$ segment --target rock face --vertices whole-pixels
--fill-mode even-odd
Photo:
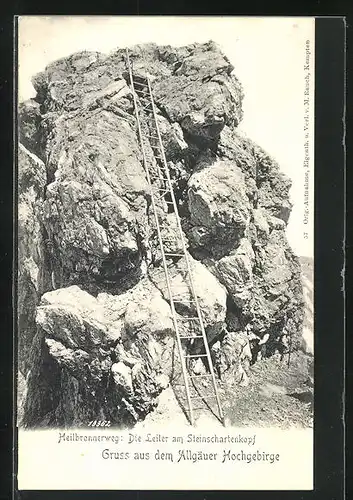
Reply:
[[[92,419],[110,420],[117,425],[132,425],[146,416],[155,406],[157,396],[171,381],[179,369],[169,302],[157,241],[149,189],[141,155],[132,98],[123,50],[119,49],[107,56],[94,52],[82,52],[52,63],[32,81],[37,92],[36,98],[19,105],[20,145],[19,153],[19,326],[20,370],[27,383],[23,422],[27,426],[85,425]],[[249,328],[260,337],[268,332],[273,343],[285,327],[299,346],[301,339],[303,299],[299,262],[287,243],[285,231],[291,208],[289,197],[290,182],[273,159],[258,146],[238,133],[237,126],[242,118],[243,90],[228,59],[213,42],[176,48],[151,44],[132,47],[130,54],[135,74],[148,71],[151,77],[161,134],[179,209],[196,289],[217,371],[225,379],[245,384],[248,374],[249,343],[244,328]],[[162,233],[167,239],[170,253],[180,251],[181,243],[177,233],[175,217],[164,206]],[[188,293],[180,262],[169,261],[171,282]],[[180,302],[176,314],[189,316],[191,304]],[[152,148],[146,145],[147,154],[152,156]]]
[[[302,348],[305,353],[311,356],[314,354],[314,292],[313,287],[314,273],[313,268],[314,266],[313,259],[308,257],[302,257],[300,258],[302,269],[302,274],[303,290],[305,302],[302,342]]]
[[[236,246],[249,224],[250,220],[250,204],[246,192],[245,178],[241,170],[230,161],[211,161],[206,163],[205,167],[191,175],[188,185],[188,200],[190,215],[190,221],[192,226],[191,233],[192,240],[197,247],[207,247],[217,256],[228,251]]]
[[[225,381],[229,384],[241,384],[243,387],[248,385],[249,377],[248,379],[251,357],[251,352],[247,335],[241,332],[229,332],[223,339],[222,341],[214,344],[212,348],[212,351],[218,371],[220,379]]]
[[[18,280],[17,284],[18,290],[18,327],[20,331],[19,340],[19,369],[24,376],[28,370],[28,356],[36,329],[35,320],[36,308],[43,293],[50,288],[50,278],[48,270],[48,258],[41,216],[46,182],[46,173],[44,163],[31,153],[21,144],[18,151],[19,166],[18,177],[20,187],[18,201]]]
[[[156,397],[168,384],[172,369],[171,359],[174,347],[173,328],[169,306],[163,299],[159,291],[150,283],[143,281],[124,294],[118,296],[102,293],[94,297],[76,285],[45,293],[37,310],[36,321],[38,329],[34,344],[37,351],[35,355],[38,361],[29,374],[28,390],[35,397],[27,398],[25,410],[25,424],[64,426],[68,421],[74,425],[80,425],[96,418],[113,421],[121,425],[131,424],[145,416],[156,405]],[[54,375],[48,379],[48,373]],[[37,390],[39,384],[41,391]]]

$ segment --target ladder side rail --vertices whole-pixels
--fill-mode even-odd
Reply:
[[[174,210],[176,214],[177,223],[180,234],[183,249],[185,256],[190,282],[192,294],[194,297],[197,313],[200,319],[200,324],[206,352],[209,365],[212,377],[212,381],[216,397],[219,413],[222,420],[223,420],[223,413],[219,398],[216,379],[214,373],[212,359],[203,322],[201,310],[193,281],[191,269],[184,237],[182,229],[178,210],[170,177],[164,150],[157,119],[156,109],[153,97],[151,85],[149,77],[147,77],[148,86],[150,94],[154,119],[162,156],[169,187],[171,196],[173,202]]]
[[[143,144],[143,136],[139,117],[138,106],[134,89],[133,79],[128,51],[128,48],[126,51],[130,81],[133,92],[133,97],[136,117],[140,139],[143,158],[148,182],[151,192],[151,200],[157,231],[158,238],[162,256],[163,265],[171,308],[173,321],[176,332],[176,336],[180,357],[182,369],[190,415],[191,424],[193,425],[194,421],[193,414],[190,391],[187,376],[187,371],[184,357],[182,344],[180,339],[179,330],[176,313],[172,297],[173,297],[169,277],[168,269],[166,261],[158,216],[155,203],[153,190]]]

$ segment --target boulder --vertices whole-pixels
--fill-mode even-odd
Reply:
[[[156,289],[151,293],[144,294],[145,290],[141,289],[143,296],[140,296],[138,302],[136,299],[128,304],[124,315],[126,334],[127,339],[133,336],[147,336],[160,338],[161,336],[172,335],[174,330],[170,308],[166,301],[162,297],[161,293]]]
[[[215,359],[215,364],[221,379],[231,385],[240,384],[244,386],[248,385],[248,379],[251,356],[249,341],[245,332],[228,332],[221,342],[217,342],[212,348],[212,353]]]
[[[114,384],[116,385],[117,389],[122,391],[123,394],[127,397],[131,396],[133,392],[132,377],[132,369],[121,361],[113,364],[111,368]]]
[[[195,291],[201,311],[203,320],[208,338],[210,343],[220,333],[224,324],[226,313],[226,304],[227,294],[225,288],[220,284],[215,276],[200,262],[188,255],[189,263]],[[173,293],[173,297],[178,299],[176,306],[176,311],[182,315],[191,316],[196,314],[195,306],[189,301],[193,299],[185,258],[181,258],[179,261],[169,268],[170,285]],[[151,279],[158,289],[160,289],[165,300],[169,300],[168,290],[163,268],[157,268],[151,272]]]

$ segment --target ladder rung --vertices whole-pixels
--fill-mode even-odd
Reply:
[[[169,252],[165,252],[166,257],[167,256],[179,257],[183,257],[186,255],[183,253],[179,253]]]
[[[161,180],[168,181],[169,179],[164,177],[160,177],[155,175],[151,176],[150,174],[150,178],[154,180]]]
[[[205,407],[204,406],[202,407],[194,407],[193,405],[192,410],[193,412],[198,411],[203,411],[203,412],[205,411]],[[188,408],[186,408],[186,411],[190,412],[190,409]]]
[[[161,178],[163,177],[163,173],[159,168],[159,171],[155,172],[157,171],[149,171],[149,174],[151,178]],[[164,178],[166,178],[165,176]]]
[[[192,406],[192,411],[194,412],[198,411],[202,411],[204,412],[205,410],[205,406],[201,407],[198,407]],[[188,408],[186,408],[186,411],[190,412],[190,409]],[[208,404],[206,401],[205,404]]]
[[[142,86],[147,87],[147,83],[143,83],[139,82],[133,80],[133,84],[135,85],[139,85]]]
[[[168,179],[165,177],[163,177],[163,173],[161,171],[159,172],[158,173],[153,171],[152,173],[151,171],[149,172],[150,178],[163,178]]]
[[[151,137],[146,134],[141,134],[143,135],[143,139],[147,140]],[[151,144],[150,143],[151,148],[156,148],[156,146]]]
[[[188,321],[193,321],[200,320],[200,318],[198,316],[194,317],[188,317],[182,316],[178,319]]]
[[[180,339],[190,339],[203,338],[203,336],[201,335],[197,335],[195,336],[179,336]]]
[[[153,136],[148,134],[144,134],[144,136],[150,138],[154,139],[158,139],[158,136]]]
[[[186,302],[189,303],[195,303],[195,300],[193,299],[178,299],[172,298],[173,302],[182,303]]]
[[[190,399],[216,399],[216,396],[214,395],[205,396],[201,396],[197,395],[199,396],[190,396]]]
[[[197,357],[195,358],[202,357],[207,357],[207,354],[199,354],[191,355],[193,354],[188,354],[183,356],[186,358],[193,358]]]

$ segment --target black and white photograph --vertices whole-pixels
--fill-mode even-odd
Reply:
[[[23,489],[61,487],[46,454],[52,452],[65,469],[78,467],[74,478],[66,478],[62,488],[104,488],[103,479],[90,475],[95,466],[119,472],[108,480],[106,488],[163,488],[168,476],[180,489],[254,488],[254,477],[259,477],[259,488],[312,488],[312,452],[314,377],[314,323],[313,284],[314,18],[198,18],[23,16],[18,21],[17,269],[17,337],[18,350],[17,423],[19,430],[19,484]],[[286,439],[295,444],[290,458],[280,455]],[[299,472],[290,479],[285,472],[295,458]],[[135,467],[145,470],[138,480],[130,470]]]

